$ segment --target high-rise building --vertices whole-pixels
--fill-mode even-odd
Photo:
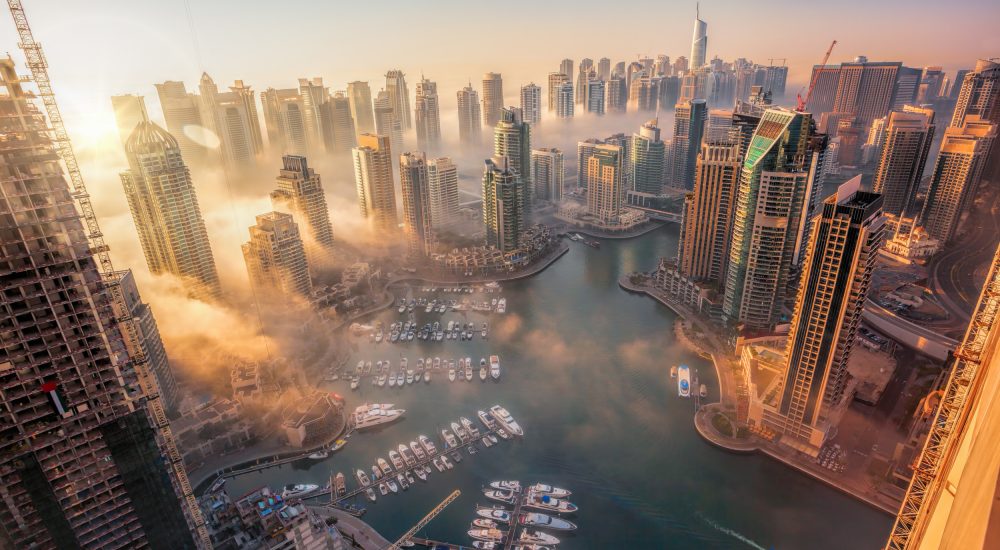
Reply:
[[[385,76],[386,80],[385,89],[388,94],[390,106],[394,115],[399,122],[403,131],[409,131],[412,127],[412,123],[408,89],[405,79],[404,73],[400,70],[389,70]]]
[[[683,56],[678,56],[674,61],[672,66],[674,75],[680,75],[687,72],[689,69],[689,61],[687,57]]]
[[[308,154],[318,156],[325,152],[325,142],[323,134],[323,107],[329,98],[329,90],[324,86],[321,76],[310,79],[304,78],[299,78],[299,92],[302,102],[303,116],[305,127]]]
[[[734,218],[732,242],[726,277],[723,313],[726,318],[754,330],[769,330],[779,321],[788,293],[787,287],[793,267],[800,263],[799,257],[808,233],[810,208],[818,192],[815,188],[815,173],[821,161],[812,141],[812,120],[809,114],[773,107],[764,112],[746,151],[740,175]]]
[[[147,369],[154,376],[159,387],[159,394],[167,410],[176,411],[179,398],[179,390],[151,308],[142,300],[131,269],[113,272],[110,276],[114,284],[120,285],[120,301],[118,295],[112,295],[111,303],[116,319],[126,319],[130,317],[135,327],[134,340],[130,335],[131,331],[127,330],[121,322],[117,323],[130,356],[135,356],[139,353],[145,358]]]
[[[559,73],[567,75],[567,77],[571,77],[571,75],[575,74],[573,70],[574,64],[573,59],[563,59],[560,63]]]
[[[347,155],[356,144],[356,134],[355,127],[351,112],[349,99],[344,91],[336,91],[322,107],[322,114],[324,142],[326,151],[334,155]]]
[[[633,191],[658,195],[662,193],[663,189],[665,150],[665,144],[660,138],[660,132],[657,119],[652,119],[641,126],[638,133],[632,135],[629,162],[631,166],[631,187]]]
[[[837,93],[840,76],[840,65],[830,65],[822,66],[816,65],[813,69],[810,82],[814,83],[813,93],[806,108],[817,118],[824,113],[833,111]]]
[[[377,135],[389,137],[392,148],[396,150],[402,150],[403,144],[403,130],[401,121],[396,115],[392,103],[392,99],[388,92],[382,90],[377,95],[374,104],[374,113]],[[360,135],[358,142],[360,144]]]
[[[126,95],[112,96],[111,100],[121,144],[124,146],[135,127],[141,123],[149,120],[148,114],[146,108],[144,98],[140,96],[128,94]]]
[[[672,161],[670,182],[673,187],[689,190],[693,188],[695,165],[696,159],[701,147],[705,124],[708,113],[706,101],[701,99],[696,99],[675,105],[674,132],[671,142],[671,155]]]
[[[534,200],[542,200],[557,204],[561,201],[563,192],[564,174],[564,156],[562,151],[556,148],[542,148],[531,150],[531,171],[534,182]]]
[[[629,89],[628,111],[640,111],[655,112],[658,104],[658,87],[659,81],[649,76],[642,72],[632,79]]]
[[[605,57],[600,59],[597,64],[597,78],[606,81],[611,78],[611,63],[610,59]]]
[[[556,92],[557,103],[556,108],[556,116],[559,118],[572,118],[574,114],[574,87],[571,82],[566,81],[559,86]]]
[[[603,143],[600,139],[590,138],[586,140],[578,142],[577,147],[577,187],[581,190],[586,190],[587,167],[590,157],[595,150],[596,146]]]
[[[541,88],[533,83],[530,83],[520,88],[520,100],[521,108],[525,121],[530,124],[538,124],[541,119]]]
[[[607,144],[599,144],[594,147],[593,151],[588,157],[586,167],[586,179],[588,214],[606,224],[615,224],[619,222],[625,195],[624,156],[622,146]]]
[[[334,248],[334,237],[325,195],[320,176],[308,166],[307,159],[301,156],[285,155],[282,159],[282,168],[277,179],[277,189],[271,193],[272,206],[277,210],[291,214],[297,222],[298,228],[297,233],[301,234],[309,263],[314,269],[329,263]]]
[[[370,222],[378,235],[383,237],[396,231],[398,227],[395,196],[390,139],[384,135],[362,134],[359,139],[359,144],[353,151],[355,177],[360,208],[362,216]]]
[[[944,243],[950,241],[955,234],[962,216],[968,210],[984,171],[990,150],[997,138],[998,127],[977,115],[966,115],[962,127],[949,127],[945,132],[931,177],[921,216],[921,224],[929,235]]]
[[[845,408],[845,391],[849,377],[848,365],[883,234],[881,195],[858,191],[861,176],[857,176],[824,201],[822,211],[812,230],[786,348],[786,364],[776,410],[765,410],[762,421],[765,426],[791,440],[792,446],[811,450],[810,454],[816,455],[839,418],[836,410]]]
[[[495,126],[501,117],[501,111],[504,104],[502,78],[501,73],[494,73],[490,72],[483,75],[483,88],[482,109],[483,123],[487,126]]]
[[[523,118],[523,114],[520,109],[511,107],[502,109],[501,118],[496,125],[494,132],[494,157],[505,157],[510,170],[517,174],[519,184],[522,188],[520,195],[525,202],[522,208],[522,212],[525,217],[530,215],[532,198],[531,151],[531,127]]]
[[[358,136],[364,133],[372,133],[376,131],[373,110],[371,91],[368,81],[354,81],[347,84],[347,93],[350,104],[351,116],[355,123],[355,129]]]
[[[126,144],[129,169],[121,173],[121,179],[149,270],[154,274],[168,273],[181,278],[192,295],[201,298],[217,298],[222,295],[214,260],[195,190],[189,171],[183,160],[177,140],[167,132],[152,122],[143,122],[134,129]]]
[[[563,84],[570,81],[569,76],[564,73],[555,72],[548,75],[548,110],[551,112],[557,110],[558,100],[558,92],[562,85]]]
[[[586,96],[586,85],[590,78],[594,67],[592,58],[583,58],[579,64],[576,79],[576,86],[575,95],[577,104],[583,104]]]
[[[188,93],[184,83],[179,81],[167,81],[155,85],[168,132],[175,137],[178,142],[183,158],[188,162],[196,165],[201,163],[206,159],[208,152],[201,139],[205,129],[202,123],[201,112],[197,95]]]
[[[434,232],[432,222],[432,203],[426,158],[423,152],[407,153],[400,155],[400,176],[403,206],[403,220],[404,234],[407,240],[409,253],[413,258],[429,256],[433,250],[434,238]]]
[[[525,201],[523,197],[525,187],[520,183],[518,175],[511,169],[506,157],[496,157],[485,161],[483,180],[483,218],[486,231],[486,244],[492,246],[505,253],[517,249],[520,245],[520,237],[527,225],[523,208]]]
[[[696,10],[696,19],[694,25],[691,49],[690,66],[691,70],[696,70],[702,68],[707,62],[707,43],[708,39],[707,32],[707,23],[700,19],[700,13]]]
[[[459,134],[460,140],[463,144],[474,145],[480,144],[482,140],[482,126],[478,93],[472,88],[471,83],[457,93],[457,99],[459,126]]]
[[[284,154],[305,155],[308,149],[303,102],[297,89],[278,89],[270,88],[261,93],[261,101],[263,109],[266,130],[270,147]]]
[[[263,143],[254,97],[254,92],[240,80],[235,81],[229,92],[219,92],[217,86],[210,76],[204,72],[199,83],[201,119],[206,128],[214,132],[220,141],[219,152],[226,170],[238,172],[252,167],[258,155],[262,153]]]
[[[697,158],[694,191],[686,195],[682,225],[683,236],[679,244],[678,262],[681,273],[694,280],[710,282],[720,286],[724,279],[729,257],[741,157],[739,144],[735,142],[709,142],[703,144]]]
[[[956,95],[954,111],[950,127],[961,127],[968,116],[978,116],[982,119],[1000,127],[1000,59],[995,58],[988,60],[982,59],[977,61],[975,69],[964,74],[961,80],[956,79],[954,87],[959,89]],[[1000,180],[1000,154],[995,151],[987,154],[988,159],[984,175],[993,180]],[[993,148],[1000,148],[1000,145],[994,144]]]
[[[883,209],[886,213],[901,217],[908,214],[922,179],[923,171],[934,135],[934,110],[907,106],[904,111],[895,111],[890,113],[881,142],[881,155],[873,182],[873,191],[883,195]]]
[[[256,225],[249,227],[250,240],[242,245],[242,250],[252,288],[260,295],[267,295],[275,291],[287,296],[297,295],[308,300],[312,294],[312,286],[307,259],[302,239],[297,225],[290,214],[278,212],[256,215]]]
[[[707,116],[705,126],[703,139],[706,141],[715,142],[725,141],[729,139],[733,130],[734,110],[718,109],[710,109]]]
[[[423,151],[435,151],[441,144],[440,107],[436,83],[423,77],[416,87],[415,117],[418,148]]]
[[[0,162],[0,203],[5,214],[0,215],[0,276],[5,290],[0,312],[4,335],[0,340],[0,386],[3,390],[3,437],[0,447],[0,483],[6,496],[0,503],[0,546],[7,548],[194,548],[193,527],[198,525],[201,545],[209,542],[180,459],[167,456],[167,421],[155,417],[157,394],[140,386],[132,358],[127,356],[111,303],[113,291],[102,278],[82,221],[43,117],[22,86],[11,59],[0,60],[0,112],[4,112],[4,144]],[[179,159],[176,140],[157,128],[171,143]],[[132,131],[142,133],[147,121]]]
[[[873,120],[886,116],[893,107],[896,94],[896,82],[902,66],[900,62],[870,62],[862,58],[854,62],[841,64],[838,73],[837,86],[831,111],[838,113],[847,113],[854,117],[860,126],[866,129]]]
[[[436,231],[453,228],[459,221],[459,196],[457,167],[449,157],[429,158],[427,165],[432,227]]]
[[[921,69],[901,66],[897,75],[894,95],[891,110],[901,110],[905,105],[918,103],[918,98],[921,85],[922,73]]]
[[[600,116],[605,114],[605,81],[595,78],[590,78],[586,84],[585,90],[586,94],[584,104],[587,112],[593,113]]]
[[[626,112],[628,100],[628,91],[625,77],[615,72],[607,82],[606,89],[606,111],[614,113],[622,113]]]

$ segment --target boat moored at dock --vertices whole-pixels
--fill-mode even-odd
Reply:
[[[690,378],[690,371],[687,366],[681,365],[678,370],[678,394],[682,397],[690,397],[690,387],[691,383]]]

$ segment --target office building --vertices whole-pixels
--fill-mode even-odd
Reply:
[[[263,299],[270,296],[275,292],[279,292],[283,295],[281,301],[293,295],[308,300],[312,294],[312,284],[305,249],[297,225],[290,214],[278,212],[256,215],[256,224],[249,228],[250,240],[241,246],[252,289]]]
[[[395,117],[400,123],[402,131],[409,131],[412,127],[412,123],[408,89],[403,71],[398,70],[390,70],[385,74],[386,81],[385,90],[388,95],[389,104]]]
[[[126,155],[130,166],[120,176],[149,270],[154,274],[170,274],[181,279],[192,296],[208,299],[221,297],[221,289],[212,252],[190,173],[182,158],[177,140],[162,128],[151,122],[143,122],[134,129],[126,144]]]
[[[523,208],[525,201],[523,197],[524,187],[520,182],[518,176],[511,168],[505,157],[496,157],[485,161],[483,180],[483,218],[486,231],[486,244],[506,253],[519,248],[521,235],[527,226]]]
[[[482,126],[478,93],[472,88],[471,83],[457,93],[457,105],[459,125],[459,135],[461,143],[469,145],[479,145],[482,141]]]
[[[457,168],[451,158],[446,157],[428,159],[427,166],[432,228],[436,231],[454,228],[459,221],[459,197]]]
[[[311,79],[299,78],[299,92],[302,102],[308,154],[317,156],[325,153],[324,124],[324,106],[328,100],[329,90],[323,84],[322,78],[316,77]]]
[[[272,206],[276,210],[291,214],[297,222],[298,231],[301,235],[310,265],[315,269],[328,264],[334,249],[334,237],[325,195],[320,176],[309,166],[306,157],[286,155],[282,157],[282,168],[277,179],[277,189],[271,193]]]
[[[690,65],[691,70],[696,70],[705,66],[708,60],[707,55],[707,23],[700,19],[700,13],[696,10],[696,19],[694,25],[691,48]]]
[[[400,155],[400,176],[403,206],[403,224],[404,234],[407,241],[409,254],[415,258],[429,256],[433,250],[434,238],[434,232],[432,224],[432,205],[428,173],[428,167],[424,153],[408,153]]]
[[[907,106],[904,111],[893,111],[888,117],[883,136],[879,142],[881,146],[881,155],[873,182],[873,191],[883,195],[883,209],[886,213],[901,216],[908,215],[921,181],[934,133],[934,110]]]
[[[592,59],[585,58],[579,63],[576,79],[576,84],[575,95],[577,104],[583,104],[586,96],[586,85],[590,78],[594,67]]]
[[[392,102],[392,98],[387,91],[381,90],[377,95],[374,104],[374,115],[376,126],[377,135],[382,136],[388,136],[393,150],[402,150],[403,144],[403,131],[402,122],[395,113]],[[360,143],[360,135],[357,143]]]
[[[556,93],[557,100],[556,111],[557,118],[572,118],[574,114],[574,87],[571,82],[566,81],[559,86]]]
[[[706,101],[701,99],[696,99],[675,105],[674,132],[671,142],[671,155],[672,163],[671,168],[670,185],[676,188],[688,190],[693,189],[695,162],[700,149],[708,112]]]
[[[487,126],[495,126],[501,117],[501,112],[504,103],[503,92],[502,77],[500,73],[484,73],[483,80],[483,88],[482,109],[483,123]]]
[[[440,107],[436,84],[423,77],[416,87],[415,113],[416,131],[418,148],[422,151],[436,151],[441,145]]]
[[[737,191],[741,162],[740,147],[738,143],[709,141],[702,145],[696,162],[694,190],[685,197],[681,239],[679,245],[678,262],[681,273],[692,280],[707,282],[720,288],[728,265]]]
[[[855,62],[841,64],[838,73],[837,86],[831,111],[837,113],[845,113],[853,116],[859,125],[866,129],[873,120],[886,116],[893,107],[896,96],[896,82],[902,66],[900,62],[870,62],[862,58]]]
[[[533,83],[530,83],[520,88],[520,105],[525,121],[530,124],[538,124],[541,119],[541,88]]]
[[[183,157],[185,161],[194,165],[199,165],[207,159],[209,152],[203,144],[204,127],[202,123],[200,106],[197,94],[188,93],[184,83],[179,81],[166,81],[155,85],[167,130],[177,141]]]
[[[261,95],[265,126],[269,144],[271,148],[283,154],[290,154],[304,156],[308,150],[303,103],[298,89],[281,89],[267,88]]]
[[[588,213],[602,223],[608,225],[613,225],[619,222],[625,196],[624,157],[622,146],[609,144],[597,144],[587,159],[585,178],[587,193]]]
[[[638,133],[632,135],[629,160],[631,179],[631,190],[639,192],[657,195],[662,194],[663,190],[665,151],[665,144],[660,138],[660,131],[657,120],[653,119],[642,125]]]
[[[562,151],[556,148],[542,148],[531,150],[531,171],[534,182],[534,199],[540,201],[547,201],[558,205],[562,198],[564,178],[564,156]]]
[[[373,110],[371,90],[368,82],[358,81],[354,81],[347,84],[347,95],[349,100],[352,119],[354,120],[356,133],[359,136],[364,133],[373,133],[376,131]]]
[[[379,237],[386,238],[397,230],[398,226],[392,164],[392,157],[390,139],[384,135],[363,134],[359,139],[359,144],[353,151],[355,177],[360,208],[362,216],[367,219]]]
[[[558,92],[563,83],[570,82],[569,76],[563,73],[554,72],[548,74],[548,110],[552,112],[557,110],[558,100]]]

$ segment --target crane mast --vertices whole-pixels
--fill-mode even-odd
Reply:
[[[385,550],[398,550],[400,546],[413,536],[417,532],[425,526],[450,504],[461,495],[461,491],[456,489],[447,497],[426,515],[421,520],[405,533],[395,542],[388,546]]]
[[[800,112],[804,112],[813,94],[818,78],[818,73],[814,73],[811,78],[811,80],[805,99],[802,98],[801,93],[797,95],[797,100],[798,102],[796,110]],[[833,48],[837,44],[837,40],[833,40],[825,54],[820,65],[821,67],[826,65],[832,53]]]
[[[64,165],[70,180],[71,193],[79,209],[85,225],[90,252],[97,258],[97,264],[105,286],[119,310],[115,319],[128,342],[134,343],[128,354],[157,432],[157,444],[167,458],[185,505],[199,548],[212,548],[211,541],[170,428],[156,381],[150,374],[147,361],[139,344],[138,330],[125,301],[125,297],[112,263],[108,247],[105,242],[58,105],[47,70],[48,65],[40,44],[35,39],[20,0],[8,0],[8,6],[20,40],[18,45],[24,53],[27,67],[35,84],[47,115],[52,134],[52,143]]]

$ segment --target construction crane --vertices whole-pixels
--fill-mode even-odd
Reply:
[[[110,257],[109,249],[104,240],[70,140],[53,91],[47,69],[48,65],[40,45],[35,39],[20,0],[8,0],[8,6],[20,39],[18,46],[24,52],[27,66],[47,114],[52,133],[52,143],[64,165],[70,180],[71,194],[79,209],[85,225],[90,252],[95,256],[104,284],[118,308],[116,320],[128,343],[139,344],[138,330],[125,301],[125,297]],[[158,433],[157,442],[161,451],[167,458],[185,503],[187,515],[193,527],[199,548],[212,548],[211,541],[184,467],[182,458],[172,435],[156,381],[150,374],[147,361],[139,345],[131,345],[128,354],[140,388]]]
[[[424,527],[449,505],[460,496],[461,491],[456,489],[447,497],[426,515],[421,520],[405,533],[395,542],[388,546],[385,550],[397,550],[418,531]]]
[[[814,91],[819,73],[814,71],[805,99],[802,98],[801,92],[797,94],[797,106],[796,110],[799,112],[804,112],[811,98]],[[834,39],[826,52],[820,65],[820,67],[825,66],[831,55],[834,47],[838,42]]]

